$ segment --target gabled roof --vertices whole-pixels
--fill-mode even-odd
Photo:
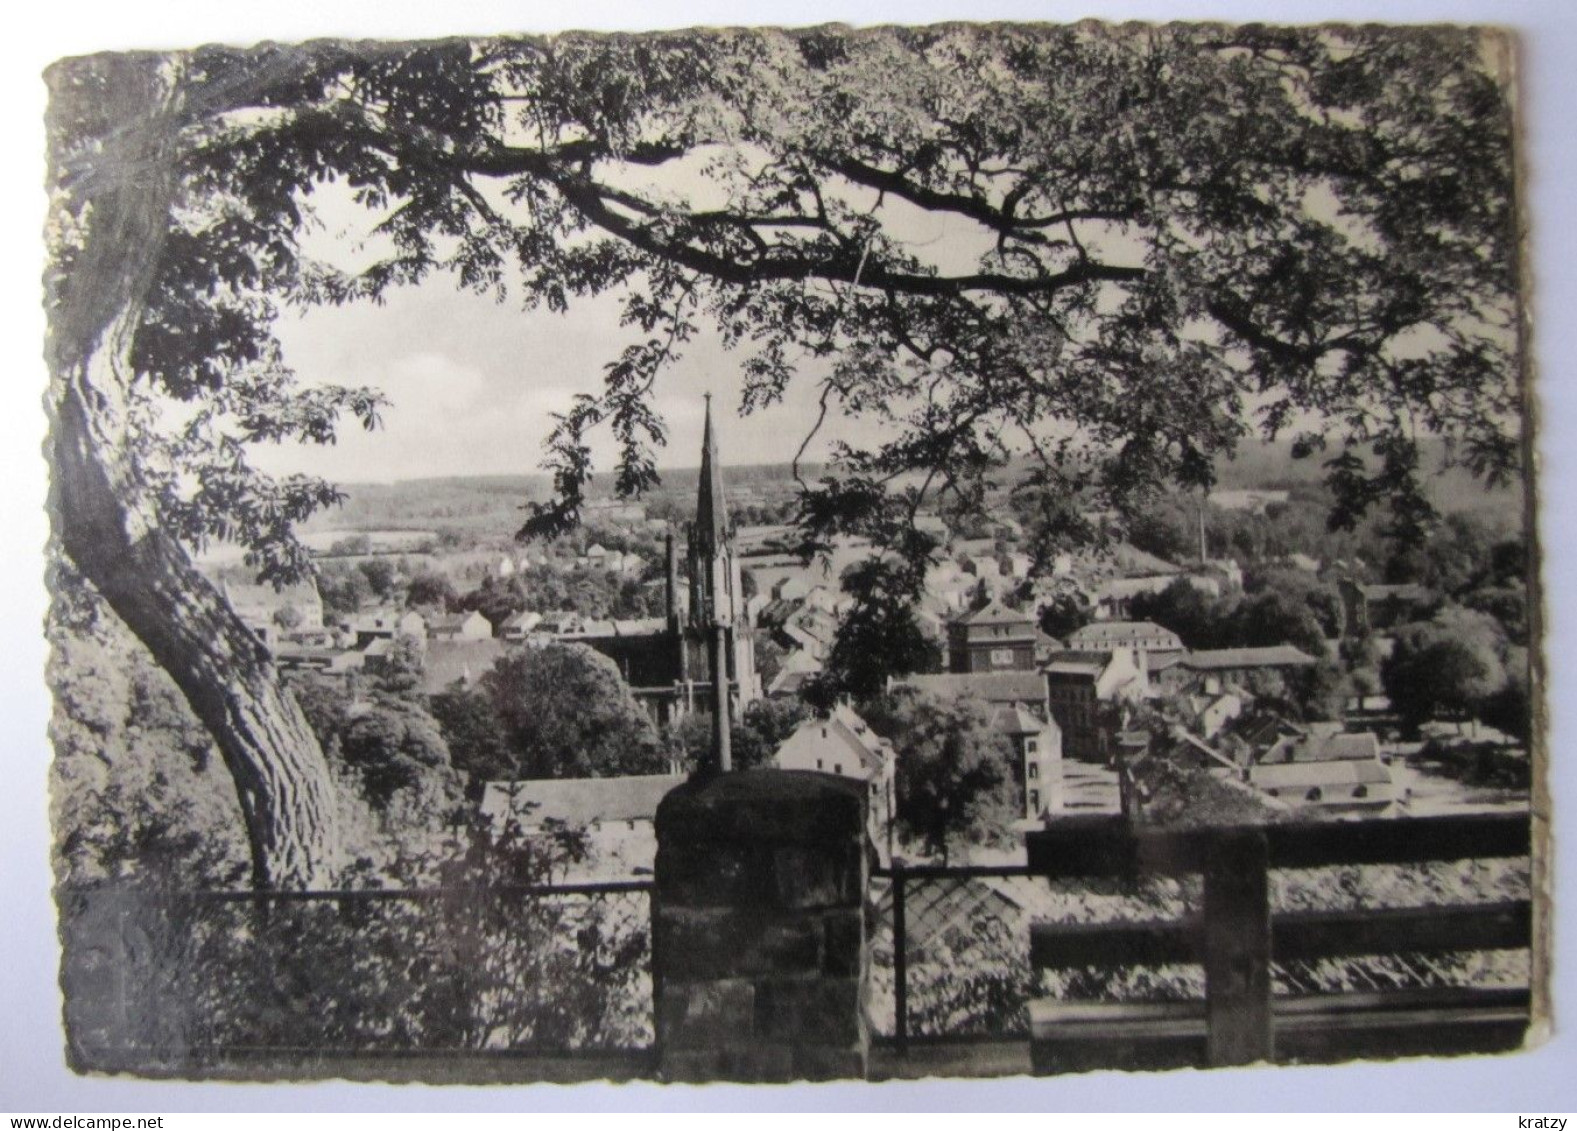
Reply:
[[[814,669],[791,668],[786,666],[777,673],[765,689],[768,696],[786,696],[797,695],[820,670],[818,663]],[[794,653],[799,655],[804,653]]]
[[[805,758],[820,756],[825,760],[838,761],[840,749],[857,760],[862,769],[873,774],[881,772],[893,753],[892,744],[873,731],[859,715],[846,705],[839,704],[826,718],[813,717],[803,720],[779,746],[774,758],[781,759],[787,750]]]
[[[1283,737],[1270,746],[1258,760],[1261,765],[1342,761],[1378,761],[1380,750],[1377,736],[1370,732]]]
[[[551,820],[579,828],[602,823],[652,819],[662,798],[685,779],[678,775],[637,775],[605,778],[547,779],[512,782],[488,782],[480,804],[481,813],[497,827],[511,814],[526,828],[538,827]]]
[[[1252,647],[1197,651],[1188,653],[1177,661],[1180,665],[1199,671],[1226,670],[1256,667],[1274,667],[1305,666],[1317,663],[1316,659],[1292,645],[1284,644],[1264,647]]]
[[[915,674],[895,681],[894,686],[906,686],[943,698],[952,698],[968,695],[973,695],[988,702],[1045,702],[1046,688],[1043,677],[1037,672],[979,672],[967,673]]]
[[[1083,649],[1071,649],[1053,654],[1043,670],[1049,673],[1098,676],[1111,662],[1112,654],[1106,651]]]
[[[474,618],[482,615],[477,611],[473,610],[468,612],[441,615],[433,618],[429,626],[432,631],[442,631],[448,629],[459,629]]]
[[[1012,610],[1004,606],[997,599],[992,599],[982,608],[962,614],[954,619],[953,624],[986,626],[997,625],[1021,625],[1027,630],[1032,629],[1033,619],[1029,614]]]
[[[1263,787],[1290,788],[1323,785],[1365,784],[1392,783],[1390,769],[1377,761],[1328,761],[1324,762],[1297,762],[1252,766],[1249,771],[1251,783]]]
[[[1096,621],[1081,627],[1068,636],[1068,645],[1074,649],[1096,647],[1131,646],[1137,643],[1159,640],[1164,647],[1179,649],[1183,647],[1181,640],[1170,630],[1149,621]]]
[[[807,680],[822,670],[822,664],[813,656],[804,650],[794,650],[787,655],[780,669],[766,688],[768,695],[776,695],[797,693]]]
[[[993,715],[993,728],[1005,734],[1015,736],[1038,735],[1049,729],[1060,734],[1060,728],[1056,722],[1050,718],[1043,720],[1018,705],[1004,705]]]

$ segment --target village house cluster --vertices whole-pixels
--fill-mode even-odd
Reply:
[[[1294,679],[1324,659],[1287,644],[1190,651],[1174,631],[1128,615],[1132,601],[1182,581],[1212,598],[1242,587],[1243,573],[1236,561],[1207,558],[1202,529],[1198,560],[1180,566],[1121,542],[1099,553],[1061,556],[1037,576],[1013,518],[994,519],[989,537],[952,537],[941,516],[923,512],[916,521],[946,547],[927,577],[915,619],[937,643],[941,669],[892,679],[890,690],[907,688],[938,699],[978,700],[1011,750],[1023,829],[1078,812],[1111,811],[1125,803],[1118,767],[1155,750],[1196,764],[1274,806],[1344,812],[1381,811],[1405,796],[1375,735],[1343,722],[1295,723],[1258,702],[1266,681]],[[598,619],[576,610],[516,612],[496,624],[480,613],[386,606],[332,619],[313,583],[283,589],[227,582],[225,595],[287,671],[378,675],[403,638],[422,653],[425,693],[474,683],[509,649],[564,643],[585,644],[613,660],[633,696],[663,729],[697,713],[713,716],[714,741],[727,744],[728,719],[761,699],[795,699],[824,666],[849,603],[839,579],[876,550],[848,537],[807,560],[792,550],[792,529],[782,525],[734,526],[708,411],[694,521],[684,532],[660,523],[664,558],[659,578],[640,555],[589,545],[577,563],[661,587],[664,616]],[[589,828],[598,842],[597,875],[639,873],[650,866],[654,807],[676,778],[666,774],[589,779],[498,782],[485,789],[481,809],[498,828],[513,820],[523,833],[566,824]],[[897,764],[905,756],[847,705],[805,720],[776,750],[775,766],[847,776],[870,785],[874,840],[886,854],[894,852]],[[1433,595],[1420,588],[1341,581],[1343,633],[1381,633],[1425,608]],[[1060,639],[1037,625],[1042,602],[1075,591],[1094,618]],[[598,503],[595,520],[649,525],[639,504]],[[1266,493],[1240,492],[1223,506],[1263,507]],[[775,669],[765,681],[758,671],[758,653],[775,645]],[[518,563],[504,554],[494,576],[509,577]],[[1312,573],[1321,563],[1309,560],[1287,564]]]

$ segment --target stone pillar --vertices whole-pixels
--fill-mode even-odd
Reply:
[[[859,1078],[865,1075],[869,1040],[866,1016],[870,974],[865,902],[873,852],[866,833],[866,786],[848,779],[814,772],[753,770],[693,780],[667,794],[656,813],[657,849],[653,906],[653,968],[660,1075],[666,1080],[759,1082]]]

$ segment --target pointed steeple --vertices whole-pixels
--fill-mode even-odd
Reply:
[[[705,394],[706,404],[702,454],[695,526],[697,551],[706,558],[714,556],[726,543],[727,508],[724,496],[720,462],[711,417],[711,393]]]

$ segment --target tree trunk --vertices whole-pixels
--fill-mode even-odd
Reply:
[[[281,686],[268,652],[160,524],[152,499],[136,468],[128,409],[134,377],[131,350],[176,200],[177,96],[166,73],[136,57],[104,63],[99,95],[122,116],[89,166],[90,229],[50,323],[50,509],[54,531],[64,551],[174,680],[214,739],[236,787],[250,842],[254,882],[260,887],[310,887],[330,884],[337,859],[333,784],[325,758],[300,708]],[[53,112],[73,96],[64,84],[55,86]],[[72,172],[57,170],[57,184]]]

